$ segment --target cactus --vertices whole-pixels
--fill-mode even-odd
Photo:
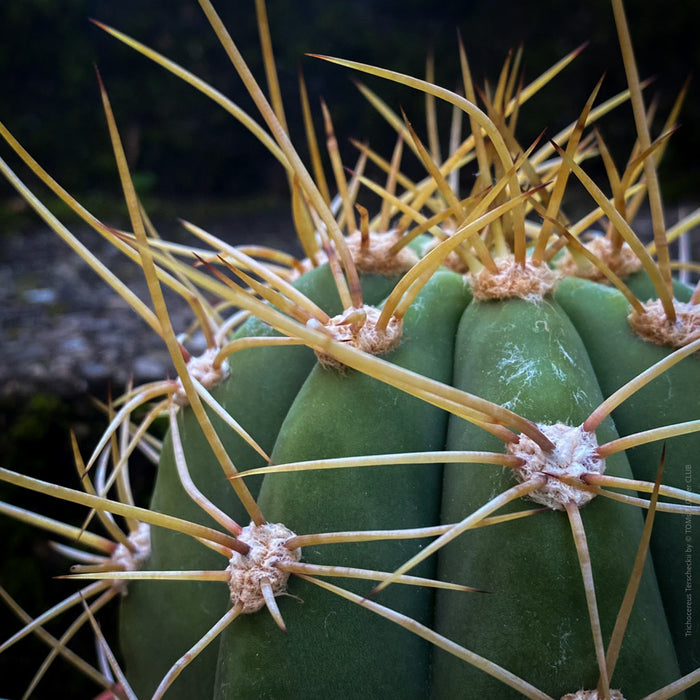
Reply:
[[[144,269],[154,310],[132,297],[130,302],[168,346],[179,378],[131,390],[110,408],[110,425],[87,462],[74,450],[85,493],[0,468],[1,480],[96,509],[116,543],[90,536],[87,543],[111,554],[94,569],[77,569],[72,578],[99,580],[89,594],[121,594],[119,643],[125,669],[105,651],[119,683],[98,672],[90,676],[119,697],[286,697],[589,698],[696,697],[700,672],[692,599],[698,587],[692,575],[679,586],[697,542],[698,397],[689,387],[700,386],[697,292],[675,285],[688,301],[674,301],[654,160],[662,147],[650,141],[621,3],[613,0],[642,154],[616,179],[611,203],[579,165],[597,88],[577,120],[555,143],[521,150],[507,119],[528,90],[515,91],[516,68],[507,65],[485,112],[478,108],[465,53],[461,51],[465,97],[399,73],[338,59],[327,59],[425,91],[465,112],[472,131],[439,163],[408,120],[389,114],[400,133],[384,188],[357,170],[347,184],[327,110],[324,117],[341,207],[334,213],[318,170],[312,179],[281,124],[279,108],[268,103],[208,1],[201,4],[275,139],[260,136],[289,171],[294,218],[309,261],[288,267],[281,253],[233,249],[192,225],[187,228],[211,249],[196,251],[197,267],[181,261],[188,253],[153,236],[137,200],[104,86],[102,96],[133,232],[116,232],[85,213],[30,157],[3,127],[2,134],[44,182]],[[612,250],[630,249],[647,272],[626,285],[594,246],[585,247],[560,210],[568,179],[579,178],[609,222]],[[134,506],[128,487],[128,459],[157,415],[167,414],[170,429],[162,446],[150,507]],[[163,284],[190,300],[209,349],[199,358],[190,357],[169,322]],[[655,220],[658,265],[633,233],[625,198],[629,187],[648,192]],[[575,261],[585,258],[617,287],[561,275],[552,268],[564,244]],[[109,514],[126,517],[131,532],[150,524],[150,548],[125,561],[115,554],[125,537]],[[403,142],[409,143],[428,171],[425,181],[411,182],[399,168]],[[385,204],[371,226],[366,208],[352,209],[360,183],[380,193]],[[473,154],[480,170],[468,198],[460,197],[455,174]],[[59,233],[75,241],[2,162],[7,177]],[[6,507],[2,511],[80,541],[80,532]],[[210,89],[134,41],[105,28],[206,92]],[[655,315],[662,308],[653,341],[642,338],[632,326]],[[207,299],[213,296],[242,311],[227,322]],[[644,305],[633,295],[647,285],[658,301]],[[24,628],[41,634],[55,610]],[[673,330],[672,348],[658,343],[663,330]],[[124,295],[129,294],[107,270],[101,275]],[[91,603],[80,620],[91,620],[101,604]],[[88,472],[96,463],[101,470],[94,488]],[[150,408],[138,423],[132,415],[143,404]],[[99,262],[82,248],[84,258],[98,270]],[[257,134],[248,116],[235,115]],[[107,497],[114,480],[118,499]]]

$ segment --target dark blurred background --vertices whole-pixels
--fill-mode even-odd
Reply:
[[[89,23],[89,17],[116,27],[190,69],[256,116],[253,106],[194,0],[25,0],[0,4],[0,119],[61,184],[111,224],[125,223],[119,186],[93,71],[97,64],[108,89],[140,193],[166,232],[177,227],[176,215],[192,219],[236,240],[292,239],[285,175],[278,164],[241,125],[202,95]],[[626,83],[608,0],[542,1],[402,0],[267,0],[271,29],[292,137],[305,155],[297,87],[297,68],[303,66],[320,135],[318,100],[323,96],[330,108],[346,164],[355,162],[349,138],[365,140],[389,157],[393,133],[360,95],[351,80],[358,77],[382,95],[395,110],[402,106],[423,135],[424,103],[420,94],[304,56],[307,51],[344,57],[423,76],[427,52],[435,54],[436,82],[451,89],[458,85],[457,29],[462,33],[476,82],[494,84],[509,49],[523,43],[526,84],[584,41],[589,43],[584,53],[521,111],[519,133],[525,145],[547,127],[551,135],[575,119],[597,80],[606,72],[599,102],[621,90]],[[104,399],[110,385],[116,395],[138,361],[157,376],[163,361],[134,343],[153,335],[136,319],[133,328],[113,319],[133,317],[32,214],[4,180],[0,184],[0,465],[76,485],[67,438],[70,426],[77,431],[84,453],[90,450],[104,424],[88,398],[93,393]],[[681,0],[628,2],[628,14],[641,76],[655,78],[646,95],[659,97],[656,134],[685,79],[700,66],[700,3]],[[0,517],[0,581],[35,615],[74,588],[64,581],[47,588],[46,580],[65,571],[64,563],[47,549],[44,534]],[[673,212],[698,201],[700,86],[691,83],[678,134],[673,137],[660,171],[666,206]],[[256,77],[264,81],[252,0],[215,3]],[[20,697],[40,663],[42,646],[26,639],[0,658],[0,697]],[[630,107],[626,104],[599,124],[621,168],[635,140]],[[98,691],[76,679],[61,660],[33,697],[53,697],[60,684],[63,697],[93,697]],[[60,504],[29,499],[17,491],[0,485],[0,498],[80,522],[80,508],[68,513]],[[0,644],[19,625],[0,603]],[[0,154],[24,176],[28,174],[6,145],[0,142]],[[446,134],[450,113],[443,108],[441,127]],[[98,245],[90,233],[78,228],[81,239]],[[93,655],[87,634],[80,651]],[[74,328],[68,338],[59,333],[69,323]]]
[[[98,65],[108,88],[140,187],[157,198],[215,198],[229,201],[286,196],[286,182],[280,167],[239,124],[201,95],[88,22],[91,17],[119,29],[181,63],[255,114],[240,82],[194,0],[173,0],[145,3],[138,0],[26,0],[20,3],[4,3],[0,15],[0,119],[51,172],[72,192],[111,194],[118,188],[92,66]],[[351,155],[346,139],[353,137],[378,145],[389,132],[352,85],[350,71],[303,56],[307,52],[324,53],[371,63],[422,76],[428,50],[435,54],[437,82],[452,89],[459,83],[456,30],[462,31],[476,82],[495,81],[508,49],[523,44],[526,83],[584,41],[589,47],[569,68],[521,111],[520,132],[524,143],[548,127],[552,134],[575,117],[600,75],[607,73],[600,100],[624,87],[624,75],[608,0],[519,2],[504,0],[477,3],[470,0],[356,0],[346,2],[269,0],[267,8],[293,137],[303,144],[296,76],[298,65],[303,66],[315,109],[322,95],[331,107],[341,145]],[[661,121],[684,81],[700,65],[700,4],[679,0],[637,0],[627,8],[641,76],[656,78],[646,94],[659,96]],[[695,198],[694,181],[699,171],[700,135],[694,127],[700,116],[700,90],[693,84],[682,117],[682,131],[674,138],[662,174],[668,198]],[[252,0],[218,3],[218,9],[254,73],[263,81]],[[623,107],[600,124],[605,135],[623,161],[633,140],[629,107]],[[363,77],[397,109],[402,104],[416,123],[421,124],[422,97],[412,91]],[[4,184],[0,186],[0,201],[12,195]]]

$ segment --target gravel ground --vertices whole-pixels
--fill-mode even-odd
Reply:
[[[0,378],[0,397],[25,396],[40,392],[49,392],[66,398],[110,384],[113,389],[124,387],[131,376],[136,383],[162,378],[173,371],[164,344],[137,314],[51,230],[38,229],[24,234],[7,236],[0,246]],[[251,216],[239,216],[207,227],[209,231],[236,243],[255,241],[246,232],[258,231],[257,242],[267,245],[293,239],[293,232],[283,211]],[[72,232],[142,299],[149,299],[142,271],[92,230],[80,228]],[[182,332],[192,320],[192,313],[180,297],[170,293],[166,299],[176,332]],[[239,232],[242,240],[236,241],[230,231]],[[167,231],[161,231],[164,237],[171,237]]]

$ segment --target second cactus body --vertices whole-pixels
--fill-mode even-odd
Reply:
[[[580,563],[565,510],[548,510],[519,520],[467,530],[410,573],[473,586],[487,592],[471,594],[394,584],[375,599],[499,667],[470,662],[435,647],[414,633],[294,576],[278,604],[288,630],[283,634],[264,610],[236,619],[213,645],[208,667],[199,658],[170,688],[171,697],[187,696],[187,676],[198,668],[197,687],[218,698],[309,697],[368,697],[520,697],[524,687],[555,697],[597,684],[599,676]],[[461,275],[445,270],[434,273],[405,316],[402,344],[383,358],[394,364],[502,405],[537,423],[579,426],[604,398],[585,345],[569,318],[550,295],[542,299],[471,300],[471,291]],[[415,464],[309,471],[265,476],[257,501],[269,522],[280,522],[297,534],[426,527],[460,521],[518,483],[513,468],[490,464],[421,464],[418,456]],[[503,451],[503,442],[483,429],[353,369],[304,365],[304,378],[277,431],[271,456],[274,464],[366,455],[443,450]],[[628,582],[644,524],[640,509],[599,497],[581,508],[594,580],[603,639],[609,639]],[[665,570],[647,563],[611,686],[637,698],[674,681],[680,674],[656,577],[664,584]],[[422,549],[429,539],[310,546],[302,550],[303,563],[391,571]],[[150,694],[167,668],[197,640],[191,628],[177,632],[163,618],[154,635],[163,641],[151,649],[146,671],[128,676],[138,693]],[[132,653],[146,621],[130,612],[130,606],[156,607],[174,618],[185,601],[169,597],[179,583],[144,584],[124,601],[122,645]],[[187,603],[201,633],[224,612],[207,609],[209,597],[198,599],[216,584],[203,584]],[[246,391],[261,402],[290,402],[283,387],[267,387],[262,369],[260,389],[245,376]],[[169,556],[168,569],[203,569],[199,554],[176,547]],[[153,505],[158,505],[172,486],[173,458],[165,452]],[[608,458],[605,473],[625,478],[633,477],[624,453]],[[270,370],[296,376],[288,349],[280,349]],[[193,480],[205,487],[194,443],[184,442]],[[231,411],[236,410],[236,369],[221,390]],[[596,432],[600,445],[616,437],[615,426],[608,417]],[[251,435],[264,434],[273,410],[258,423],[241,422]],[[372,589],[367,581],[341,584],[365,597]],[[217,477],[214,500],[229,487],[223,477]],[[510,672],[527,684],[508,689]],[[506,510],[528,508],[528,502],[519,499]]]

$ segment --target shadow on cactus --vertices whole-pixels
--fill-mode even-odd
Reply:
[[[308,259],[300,262],[273,251],[232,249],[190,223],[186,228],[209,248],[190,249],[161,240],[139,206],[104,87],[102,95],[133,231],[114,231],[80,208],[3,128],[5,138],[43,181],[145,271],[153,309],[137,298],[52,217],[3,162],[3,172],[54,229],[134,307],[167,344],[179,378],[134,389],[116,401],[104,437],[85,464],[76,449],[76,463],[85,484],[94,465],[102,465],[98,488],[81,492],[0,468],[0,479],[91,508],[112,524],[109,513],[150,526],[151,553],[143,567],[105,565],[72,574],[112,598],[129,581],[120,609],[124,673],[112,656],[113,694],[123,697],[422,697],[639,698],[695,697],[700,678],[692,565],[697,536],[700,403],[689,387],[700,386],[698,292],[673,282],[655,167],[666,140],[652,142],[621,4],[613,0],[630,90],[594,109],[598,85],[577,121],[543,146],[520,147],[514,135],[518,108],[574,54],[529,86],[518,85],[520,54],[508,58],[495,89],[476,90],[460,45],[464,97],[425,80],[339,59],[328,59],[426,92],[429,141],[366,88],[361,91],[398,132],[390,158],[363,145],[349,181],[338,154],[330,113],[322,108],[337,197],[330,197],[303,82],[301,88],[314,174],[307,170],[285,131],[263,4],[257,3],[270,95],[269,103],[208,1],[200,3],[272,134],[193,76],[113,29],[109,31],[211,96],[264,141],[289,173],[293,217]],[[170,420],[149,509],[137,508],[128,497],[128,458],[159,414]],[[635,116],[639,144],[622,175],[613,167],[601,136],[586,137],[586,126],[629,97]],[[170,323],[162,284],[189,299],[208,348],[193,359]],[[577,223],[567,219],[561,204],[572,176],[590,193],[595,209]],[[645,195],[652,206],[655,241],[645,248],[631,228],[632,215]],[[595,144],[602,153],[614,192],[610,200],[582,169]],[[441,158],[435,116],[439,101],[452,105],[454,117],[448,156]],[[606,220],[609,255],[579,239],[598,220]],[[400,166],[407,146],[427,171],[423,181],[411,181]],[[374,219],[357,201],[362,185],[380,195],[382,204]],[[610,262],[624,250],[645,269],[622,281],[623,269]],[[594,267],[611,286],[560,272]],[[82,537],[29,513],[22,518],[78,540]],[[367,159],[386,173],[384,186],[364,174]],[[58,612],[50,610],[22,631],[46,634],[41,626]],[[476,164],[479,173],[464,196],[463,170]],[[675,228],[679,233],[697,222],[697,213]],[[131,414],[142,405],[148,409],[135,425]],[[636,331],[654,326],[652,341]]]

